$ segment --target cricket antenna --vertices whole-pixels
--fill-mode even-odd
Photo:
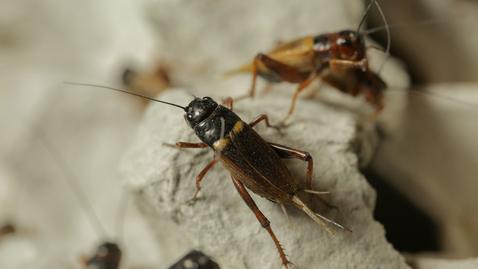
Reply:
[[[382,17],[386,28],[387,34],[387,45],[385,53],[386,57],[382,63],[380,67],[377,72],[377,75],[379,75],[390,55],[391,37],[389,27],[383,12],[378,3],[375,0],[375,3]]]
[[[119,244],[120,243],[124,242],[124,225],[127,207],[129,203],[129,197],[130,197],[128,193],[124,191],[122,191],[120,199],[120,202],[116,213],[115,226],[115,232],[116,240]]]
[[[404,91],[418,95],[427,96],[440,99],[466,106],[476,109],[478,109],[478,105],[476,104],[471,103],[454,98],[447,95],[431,92],[421,89],[404,88],[404,87],[397,86],[395,87],[387,88],[387,91],[399,91],[403,92]]]
[[[372,0],[369,4],[364,12],[364,14],[360,22],[356,32],[359,33],[361,27],[363,23],[364,22],[369,10],[370,10],[371,7],[374,2],[376,2],[376,0]]]
[[[44,132],[37,126],[36,130],[39,136],[42,143],[45,147],[58,167],[64,179],[67,183],[83,208],[85,213],[88,217],[93,228],[97,234],[98,238],[106,238],[107,234],[105,230],[87,197],[84,191],[81,187],[75,175],[71,169],[64,160],[64,159],[60,152],[54,145]]]
[[[369,35],[383,30],[402,27],[411,26],[416,26],[414,25],[421,26],[431,25],[444,22],[447,21],[441,18],[435,18],[433,19],[417,21],[412,22],[400,23],[389,25],[378,26],[370,29],[365,30],[361,32],[364,35]]]
[[[85,86],[101,88],[112,90],[125,93],[128,94],[144,98],[149,100],[158,102],[177,107],[182,109],[187,112],[187,108],[185,107],[180,106],[176,104],[171,103],[159,100],[146,96],[139,94],[134,93],[127,91],[114,88],[110,87],[92,84],[80,83],[72,82],[68,82],[66,81],[63,83],[67,84],[81,86]]]

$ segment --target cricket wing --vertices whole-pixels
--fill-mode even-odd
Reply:
[[[309,47],[313,46],[313,38],[312,36],[308,36],[308,37],[297,39],[286,43],[282,43],[282,41],[279,45],[275,46],[277,47],[268,53],[271,54],[276,54],[282,53],[285,51],[293,50],[295,49],[299,49],[299,50],[305,46],[305,47]]]
[[[297,190],[297,183],[281,159],[264,139],[258,134],[248,125],[242,121],[237,123],[230,135],[232,144],[245,161],[255,170],[257,174],[261,176],[262,180],[273,186],[279,190],[289,195],[295,194]]]
[[[273,59],[281,62],[287,65],[296,69],[300,72],[309,72],[315,69],[315,57],[313,49],[313,37],[307,37],[302,39],[296,40],[285,44],[266,54]]]

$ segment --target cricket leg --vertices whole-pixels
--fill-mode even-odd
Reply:
[[[260,122],[264,120],[266,124],[267,127],[270,127],[275,129],[279,131],[280,133],[280,128],[276,126],[273,126],[269,124],[269,119],[267,115],[265,114],[261,114],[253,120],[248,124],[250,127],[254,127],[256,125]]]
[[[307,79],[300,71],[293,67],[287,65],[281,62],[271,58],[264,54],[260,53],[255,56],[252,66],[253,81],[251,90],[249,94],[235,99],[237,101],[249,97],[253,97],[256,85],[256,82],[259,70],[264,74],[271,77],[271,81],[286,81],[292,83],[299,83]]]
[[[270,226],[269,220],[264,216],[255,203],[241,182],[235,177],[231,175],[232,180],[237,190],[245,202],[253,212],[263,228],[267,230],[272,238],[279,252],[282,261],[282,265],[289,269],[289,267],[292,263],[288,261],[282,247],[277,239]]]
[[[312,185],[313,163],[313,159],[311,155],[307,152],[291,148],[281,145],[273,143],[268,143],[278,155],[282,158],[295,158],[303,161],[307,161],[308,162],[306,178],[307,180],[307,188],[308,190],[312,190]]]
[[[323,86],[324,81],[320,80],[318,85],[317,85],[313,87],[309,87],[309,91],[306,92],[305,97],[309,99],[312,99]]]
[[[326,83],[344,93],[346,93],[348,94],[349,92],[346,86],[338,83],[335,79],[331,79],[333,78],[327,76],[323,76],[321,75],[320,77],[322,81]]]
[[[193,197],[186,202],[189,203],[193,203],[197,200],[197,196],[201,188],[200,186],[200,182],[211,167],[216,163],[216,159],[214,158],[203,170],[197,177],[196,180],[196,189],[197,189]],[[174,145],[169,144],[165,144],[165,145],[173,147],[182,148],[204,148],[209,147],[204,143],[195,143],[179,142]]]
[[[312,73],[309,78],[299,84],[295,92],[292,102],[291,106],[287,115],[284,119],[280,125],[281,126],[285,125],[285,123],[291,115],[295,106],[295,104],[298,94],[303,90],[315,79],[319,76],[317,73]]]
[[[273,84],[271,82],[267,81],[265,86],[261,94],[261,97],[266,95],[271,91]]]
[[[377,108],[373,113],[369,115],[365,118],[364,123],[370,122],[376,119],[380,114],[383,109],[383,106],[381,106]]]
[[[251,89],[249,93],[235,98],[236,102],[237,101],[247,98],[252,98],[254,95],[256,84],[257,77],[258,73],[258,58],[257,55],[254,59],[252,66],[252,70],[251,72],[253,76],[252,85]]]
[[[201,188],[200,185],[201,180],[202,180],[211,167],[215,165],[216,161],[215,157],[203,170],[197,177],[196,180],[196,189],[197,189],[194,195],[191,199],[186,202],[192,204],[193,203],[197,200],[197,196]]]
[[[273,143],[268,143],[278,155],[282,158],[295,158],[304,161],[308,161],[306,176],[306,189],[303,190],[308,193],[315,194],[314,197],[315,197],[328,207],[337,209],[338,208],[330,204],[318,195],[322,194],[326,194],[330,192],[321,192],[312,190],[312,186],[313,164],[313,159],[311,155],[307,152],[291,148],[281,145]]]
[[[359,61],[343,60],[339,59],[333,59],[329,61],[329,68],[334,71],[340,71],[341,68],[345,67],[358,68],[362,70],[364,72],[367,70],[368,66],[368,60],[364,58],[365,59],[363,59]]]
[[[233,99],[230,97],[226,98],[223,102],[226,106],[226,107],[232,111],[233,111]]]
[[[384,100],[383,95],[381,91],[377,92],[372,91],[368,90],[361,90],[361,91],[365,98],[370,104],[376,108],[376,109],[372,114],[368,115],[364,121],[366,124],[366,122],[370,122],[376,119],[380,114],[384,108]]]
[[[208,146],[204,143],[203,142],[199,143],[194,143],[182,142],[178,142],[173,145],[164,143],[166,144],[165,145],[178,148],[207,148]]]

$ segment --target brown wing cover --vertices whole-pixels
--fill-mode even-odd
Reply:
[[[313,37],[307,37],[305,38],[299,39],[282,45],[267,54],[270,57],[287,65],[296,69],[301,72],[309,72],[315,69],[315,60],[313,48]]]
[[[290,172],[279,157],[263,138],[258,135],[250,126],[243,122],[243,128],[240,130],[233,130],[230,134],[231,144],[219,152],[219,159],[228,171],[236,177],[248,188],[259,195],[270,198],[279,202],[284,202],[290,200],[297,190],[297,184]]]

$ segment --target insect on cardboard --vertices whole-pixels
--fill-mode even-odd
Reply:
[[[253,97],[256,85],[257,75],[272,83],[285,81],[291,83],[299,83],[295,91],[290,109],[287,115],[281,123],[282,126],[292,114],[298,94],[308,86],[314,80],[319,77],[325,82],[345,93],[355,96],[361,93],[370,104],[376,108],[375,112],[369,116],[370,120],[376,117],[383,108],[383,92],[386,88],[386,84],[377,74],[369,69],[364,36],[359,30],[371,5],[375,3],[386,23],[380,8],[376,0],[372,0],[368,6],[357,30],[346,30],[314,36],[309,36],[280,44],[273,50],[266,54],[258,53],[252,62],[225,74],[229,75],[241,72],[250,72],[253,76],[252,87],[248,95],[238,98]],[[389,45],[386,50],[387,55],[389,50]]]
[[[234,186],[244,201],[253,212],[263,228],[267,230],[274,242],[279,252],[282,263],[288,269],[291,263],[287,258],[270,226],[270,222],[259,209],[249,194],[247,189],[271,201],[279,203],[286,216],[290,220],[286,211],[285,202],[293,205],[302,210],[331,234],[334,235],[333,230],[328,227],[324,221],[331,223],[340,228],[350,232],[352,231],[344,226],[326,218],[312,211],[297,195],[299,188],[296,181],[280,158],[296,158],[308,162],[307,173],[307,188],[303,191],[314,194],[323,194],[312,189],[313,160],[309,153],[277,144],[267,142],[251,128],[263,120],[270,127],[268,117],[262,114],[248,124],[243,121],[231,110],[233,103],[231,98],[227,98],[227,107],[217,104],[211,97],[196,98],[185,107],[175,104],[108,87],[98,86],[104,88],[131,94],[180,108],[186,112],[184,116],[188,125],[193,129],[195,133],[202,142],[196,143],[178,142],[175,146],[179,148],[204,148],[211,147],[214,151],[214,158],[197,177],[196,182],[197,190],[191,201],[195,201],[200,189],[200,182],[211,167],[220,162],[230,173]]]

